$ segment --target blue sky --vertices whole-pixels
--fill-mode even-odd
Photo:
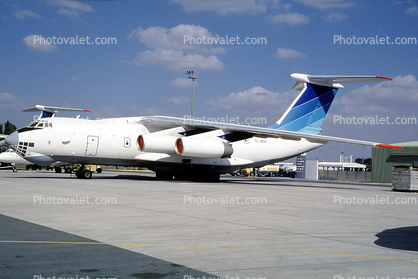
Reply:
[[[414,1],[266,0],[202,1],[181,0],[161,1],[0,1],[1,64],[0,85],[0,124],[8,120],[20,127],[27,126],[34,116],[20,110],[39,104],[90,109],[89,118],[146,115],[168,115],[181,117],[190,114],[191,98],[191,82],[184,72],[192,69],[199,75],[195,85],[195,116],[210,118],[266,118],[267,124],[260,122],[258,126],[267,126],[278,120],[299,92],[291,89],[295,81],[289,77],[291,73],[355,75],[379,75],[394,78],[392,82],[360,84],[348,84],[340,90],[323,125],[323,134],[335,136],[389,143],[418,140],[417,124],[391,125],[360,124],[356,125],[335,121],[336,117],[344,119],[382,117],[394,123],[395,119],[417,118],[418,82],[416,78],[418,59],[418,3]],[[333,160],[342,152],[360,157],[369,157],[372,149],[348,145],[330,144],[308,154],[308,159]],[[241,42],[248,38],[263,38],[263,44],[184,44],[185,34],[197,38],[240,38]],[[34,38],[54,38],[63,40],[73,38],[113,38],[113,44],[34,44]],[[391,44],[365,44],[364,40],[377,37]],[[412,38],[411,44],[395,44],[395,38]],[[348,39],[354,36],[363,40],[362,44],[348,44]],[[333,43],[336,36],[346,39],[346,44]]]

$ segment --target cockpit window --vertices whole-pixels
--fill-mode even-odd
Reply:
[[[49,121],[43,120],[38,120],[34,122],[29,125],[28,128],[52,128],[52,123],[47,122]]]

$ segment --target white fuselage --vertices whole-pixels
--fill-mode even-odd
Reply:
[[[276,138],[254,137],[230,143],[234,152],[230,156],[218,158],[214,157],[185,156],[163,150],[159,152],[145,152],[140,149],[138,139],[140,135],[149,135],[174,139],[185,137],[179,133],[187,131],[182,127],[159,127],[152,124],[141,124],[140,117],[115,118],[96,120],[73,118],[51,117],[39,120],[26,128],[19,130],[19,144],[17,148],[17,153],[29,161],[38,164],[49,164],[59,161],[81,164],[93,164],[127,166],[142,166],[154,170],[166,170],[194,168],[205,168],[221,173],[225,173],[243,167],[258,167],[271,163],[285,160],[321,146],[321,143],[311,143],[304,139],[298,141]],[[222,140],[218,136],[224,135],[221,130],[214,130],[186,137],[202,141],[202,152],[205,148],[204,144]]]
[[[31,164],[31,163],[20,156],[16,154],[16,153],[13,149],[9,149],[2,153],[0,153],[0,163],[16,164]]]

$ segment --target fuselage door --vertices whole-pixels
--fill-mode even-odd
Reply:
[[[85,155],[88,156],[96,156],[99,142],[99,137],[97,136],[88,136],[87,141]]]

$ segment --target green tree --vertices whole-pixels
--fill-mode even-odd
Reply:
[[[5,122],[3,127],[3,124],[0,124],[0,134],[4,134],[8,135],[12,133],[17,130],[17,127],[13,124],[8,121],[6,123]],[[4,126],[4,131],[3,129]]]
[[[366,170],[371,171],[372,169],[372,158],[366,158],[368,159],[364,159],[364,163],[366,166]]]
[[[372,165],[372,159],[370,158],[357,158],[356,160],[355,158],[355,163],[363,164],[366,165],[366,169],[367,171],[371,171]]]

